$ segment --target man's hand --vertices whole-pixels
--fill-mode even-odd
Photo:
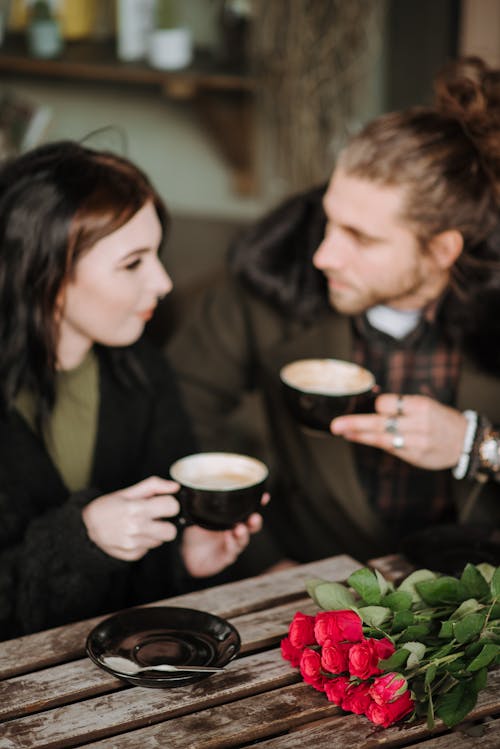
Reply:
[[[465,416],[460,412],[424,395],[412,395],[400,396],[393,394],[382,394],[375,401],[376,414],[351,415],[339,417],[333,420],[330,427],[333,434],[342,436],[347,440],[380,448],[418,467],[433,470],[452,468],[457,464],[461,453],[467,424]]]

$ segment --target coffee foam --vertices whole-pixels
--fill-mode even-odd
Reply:
[[[202,453],[189,456],[178,461],[171,466],[170,473],[173,479],[188,487],[205,490],[218,490],[227,491],[252,486],[264,480],[267,476],[267,468],[263,463],[251,457],[228,453]]]
[[[280,373],[281,379],[288,385],[304,392],[328,395],[341,395],[362,393],[372,388],[375,383],[372,373],[356,364],[334,359],[306,359],[293,362],[284,366]]]

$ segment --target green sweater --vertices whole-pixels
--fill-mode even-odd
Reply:
[[[69,491],[78,491],[89,485],[97,432],[97,418],[99,407],[99,369],[96,354],[92,349],[82,362],[75,369],[58,372],[56,380],[56,404],[44,431],[44,440],[47,451]],[[15,406],[36,433],[36,404],[32,393],[24,388],[19,394]]]

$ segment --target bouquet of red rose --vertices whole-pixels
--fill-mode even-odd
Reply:
[[[500,569],[487,564],[474,565],[468,564],[459,579],[424,570],[414,572],[396,587],[377,572],[364,567],[349,577],[346,585],[322,580],[311,580],[307,586],[308,592],[322,610],[314,616],[297,612],[290,625],[288,636],[281,641],[282,656],[299,669],[304,680],[345,711],[366,715],[373,723],[386,727],[404,718],[410,720],[426,716],[429,728],[433,726],[436,714],[449,728],[463,720],[476,703],[478,692],[485,686],[488,668],[500,663]]]

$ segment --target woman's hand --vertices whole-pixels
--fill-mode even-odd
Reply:
[[[222,531],[210,531],[197,526],[190,526],[185,529],[182,542],[181,551],[186,569],[192,577],[204,577],[214,575],[233,563],[248,544],[251,535],[259,531],[262,526],[262,518],[260,514],[254,513],[243,523],[239,523],[230,530]],[[268,504],[270,497],[266,492],[262,499],[262,505]]]
[[[457,464],[461,453],[467,424],[465,416],[460,412],[424,395],[412,395],[398,396],[394,394],[382,394],[375,401],[376,413],[338,417],[332,421],[330,429],[334,435],[342,435],[348,440],[382,449],[418,467],[433,470],[452,468]]]
[[[141,558],[151,549],[159,546],[164,542],[173,540],[177,534],[176,526],[162,518],[176,516],[180,508],[177,499],[171,495],[179,490],[179,485],[175,482],[152,476],[130,487],[99,497],[88,504],[82,511],[83,520],[90,538],[99,548],[112,557],[132,562]]]

